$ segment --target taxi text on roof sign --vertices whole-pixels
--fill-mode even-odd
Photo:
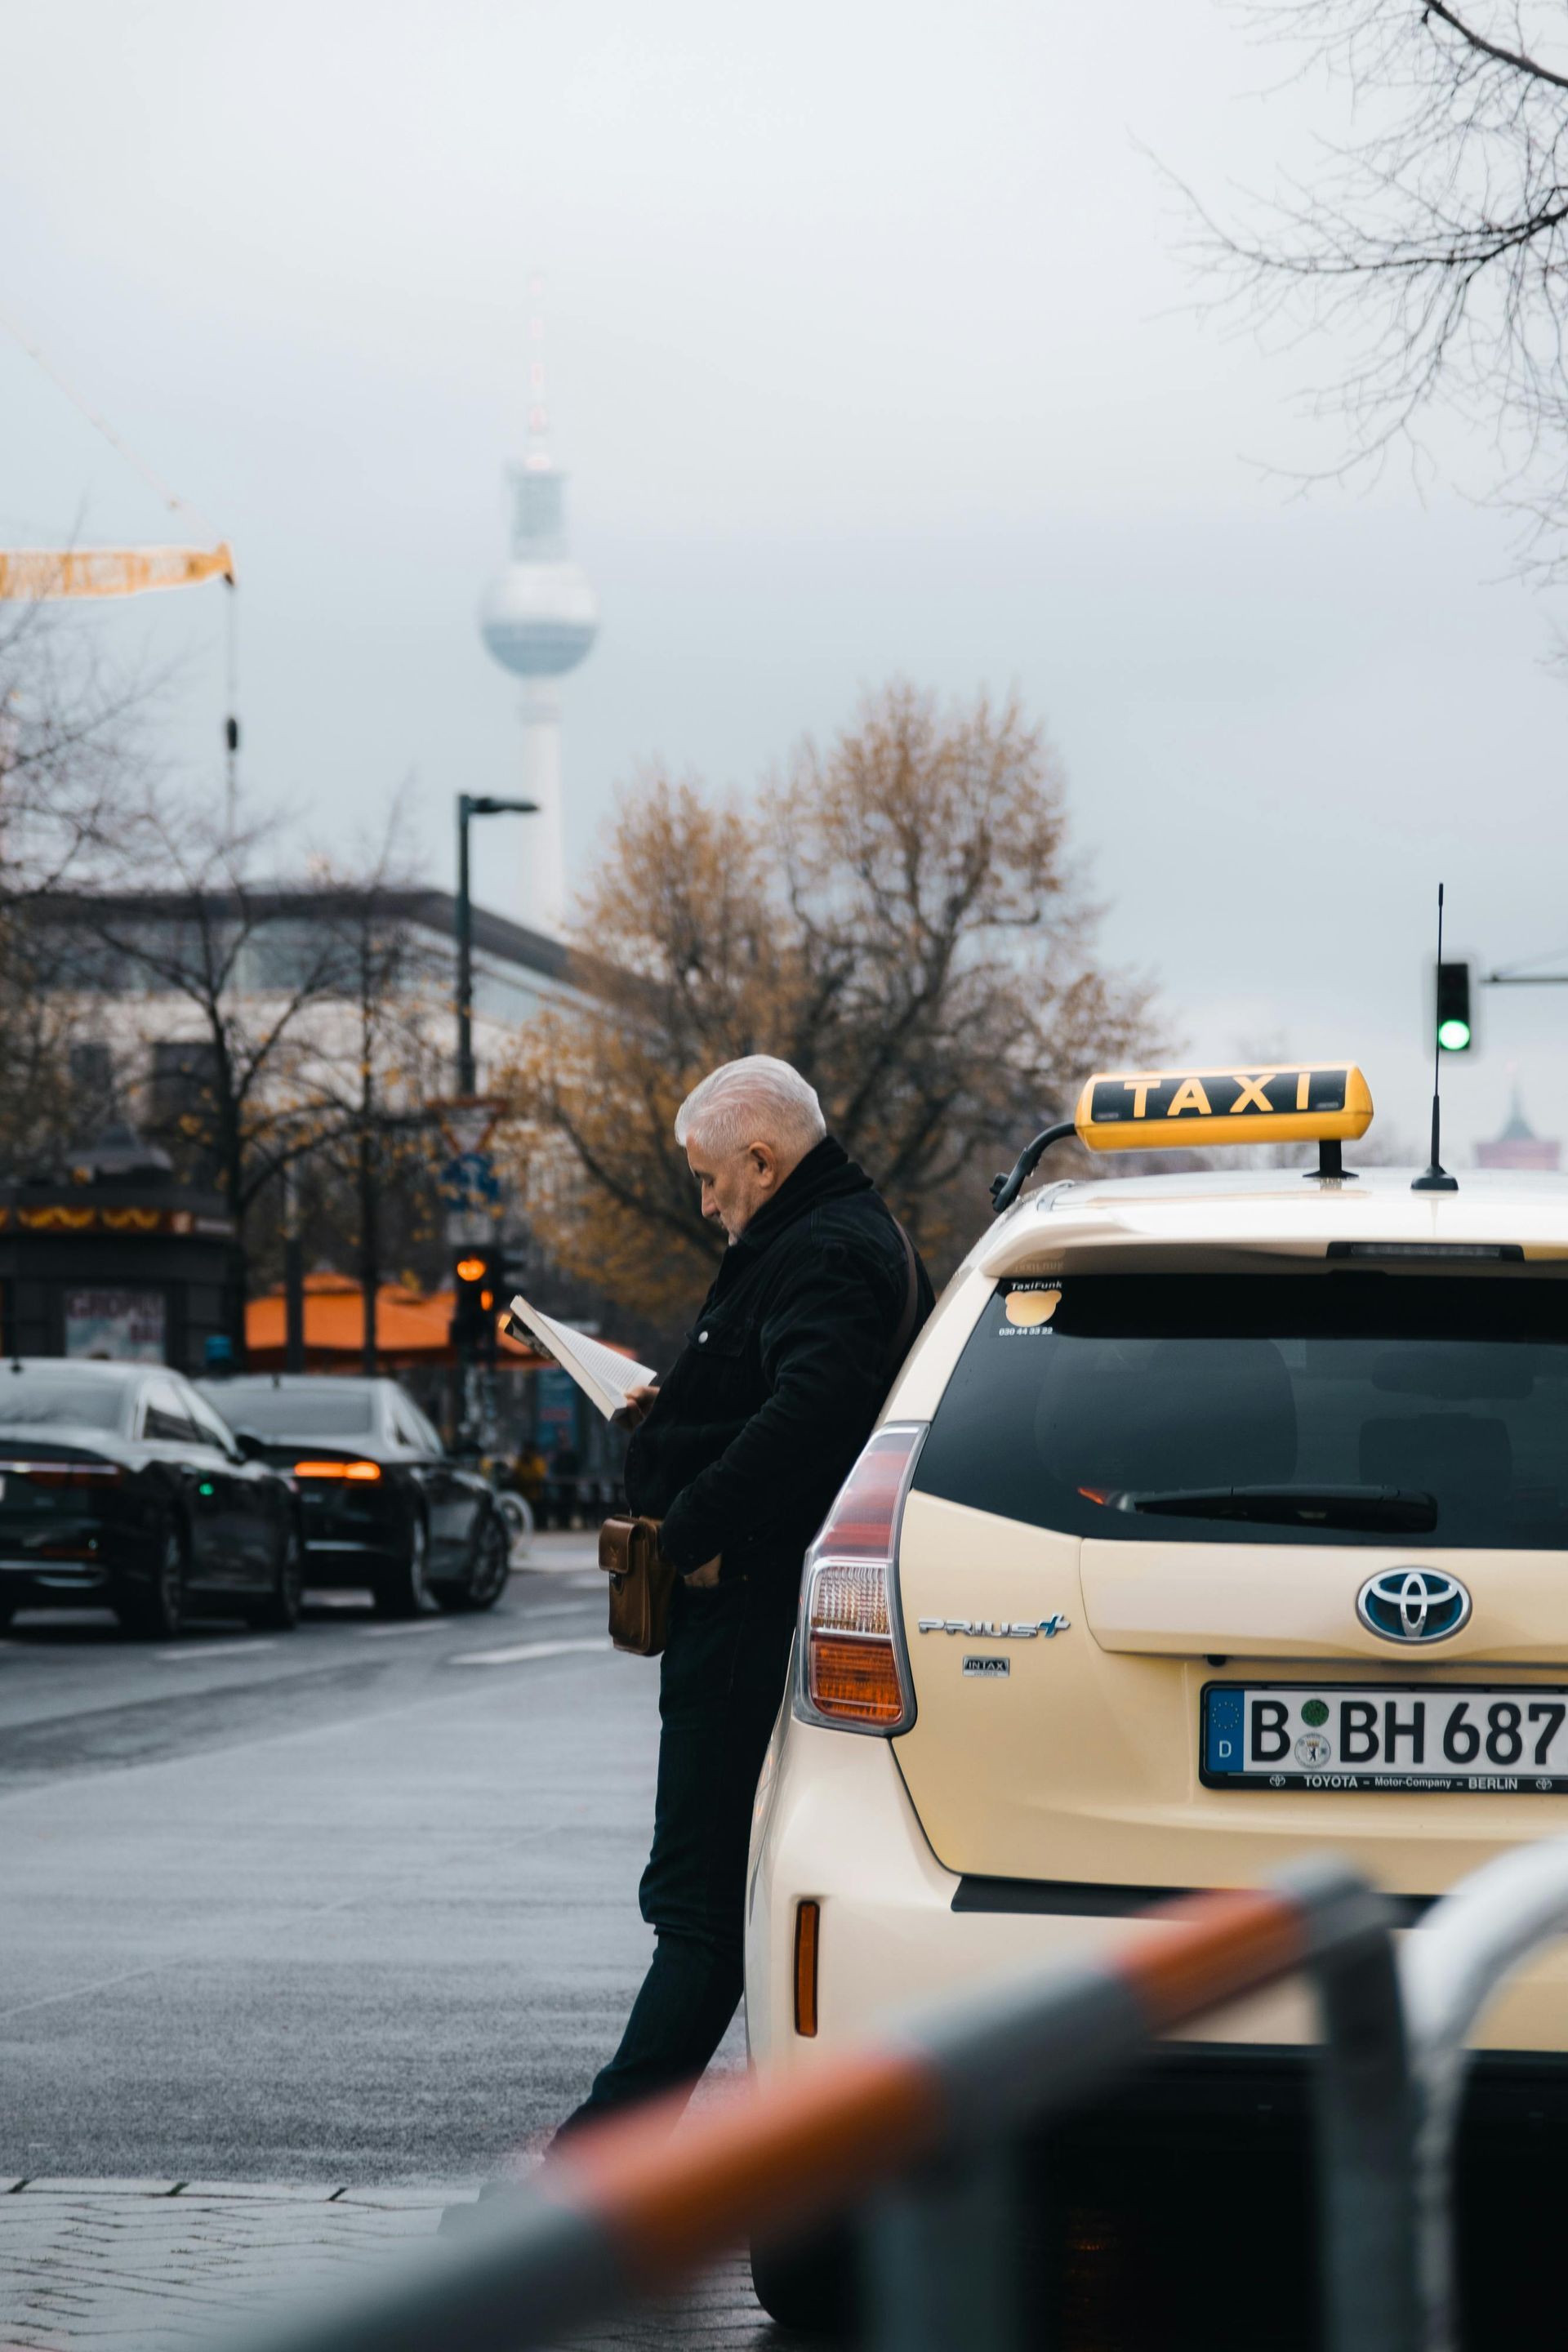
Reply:
[[[1358,1139],[1373,1120],[1373,1101],[1361,1069],[1346,1065],[1315,1065],[1277,1068],[1098,1074],[1087,1080],[1073,1120],[1079,1139],[1088,1148],[1100,1151],[1251,1142]]]

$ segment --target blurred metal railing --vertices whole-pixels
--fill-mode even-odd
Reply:
[[[1459,2339],[1453,2242],[1454,2170],[1470,2031],[1508,1975],[1543,1943],[1568,1932],[1568,1838],[1558,1838],[1514,1850],[1472,1874],[1428,1913],[1420,1933],[1408,1938],[1401,1956],[1401,1974],[1418,2118],[1415,2147],[1419,2277],[1425,2352],[1454,2352]]]
[[[1335,2352],[1415,2352],[1419,2327],[1414,2154],[1416,2120],[1387,1906],[1361,1880],[1335,1867],[1289,1872],[1267,1888],[1192,1897],[1153,1908],[1093,1964],[1048,1970],[934,2010],[874,2046],[776,2081],[763,2079],[673,2128],[680,2102],[658,2101],[570,2142],[529,2191],[478,2209],[474,2228],[392,2265],[378,2280],[250,2333],[245,2352],[521,2352],[682,2282],[749,2237],[785,2236],[852,2212],[867,2229],[871,2341],[877,2352],[1018,2352],[1025,2339],[1016,2259],[1016,2163],[1025,2137],[1132,2065],[1160,2035],[1240,1996],[1304,1972],[1320,1999],[1317,2123],[1326,2344]]]

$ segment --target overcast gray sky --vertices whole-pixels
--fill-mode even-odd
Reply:
[[[568,856],[581,877],[615,793],[649,757],[745,787],[803,732],[827,735],[891,673],[958,695],[1016,685],[1059,743],[1113,958],[1148,969],[1194,1058],[1267,1051],[1363,1059],[1383,1118],[1415,1145],[1425,1111],[1423,982],[1436,879],[1449,881],[1452,943],[1494,962],[1568,946],[1562,772],[1568,688],[1544,664],[1554,615],[1507,579],[1504,521],[1395,467],[1372,493],[1294,499],[1263,467],[1321,464],[1337,446],[1293,396],[1333,364],[1324,348],[1267,356],[1194,315],[1172,201],[1144,147],[1215,194],[1270,182],[1332,117],[1317,84],[1289,85],[1215,0],[805,0],[769,12],[719,0],[78,0],[52,10],[1,0],[0,307],[237,548],[246,775],[324,843],[372,827],[405,776],[430,872],[449,880],[451,795],[513,782],[517,688],[480,647],[475,605],[507,542],[502,466],[521,446],[525,277],[546,270],[551,398],[575,542],[605,609],[600,645],[565,688]],[[14,345],[0,338],[0,528],[11,544],[170,536],[155,499]],[[1479,1053],[1447,1073],[1455,1143],[1496,1130],[1515,1069],[1538,1129],[1568,1132],[1567,991],[1489,997]],[[162,722],[191,776],[216,781],[223,690],[219,591],[142,602],[93,626],[180,669]],[[504,906],[520,830],[487,830],[479,893]]]

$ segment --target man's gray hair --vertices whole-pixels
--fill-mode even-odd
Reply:
[[[826,1135],[826,1123],[816,1089],[789,1064],[772,1056],[755,1054],[722,1065],[700,1082],[681,1104],[675,1121],[675,1139],[684,1147],[699,1132],[705,1146],[721,1155],[742,1150],[755,1140],[769,1143],[786,1154],[803,1156]]]

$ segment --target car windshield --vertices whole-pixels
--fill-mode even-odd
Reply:
[[[939,1407],[917,1467],[919,1490],[1036,1525],[1113,1540],[1365,1543],[1568,1549],[1568,1289],[1553,1279],[1333,1272],[1299,1276],[1089,1276],[1001,1283],[983,1311]]]
[[[374,1391],[367,1388],[335,1383],[300,1388],[228,1383],[207,1392],[230,1427],[249,1429],[261,1435],[315,1436],[350,1436],[370,1434],[375,1424]]]
[[[39,1373],[25,1369],[19,1371],[0,1368],[0,1427],[68,1423],[112,1432],[122,1427],[128,1388],[116,1381],[71,1375],[63,1370]]]

